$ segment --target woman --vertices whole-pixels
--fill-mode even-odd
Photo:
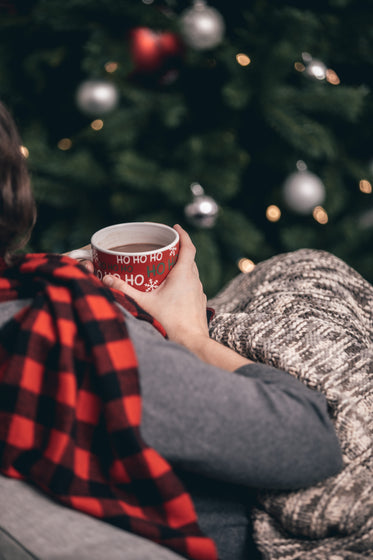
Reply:
[[[257,488],[298,490],[337,473],[343,467],[339,445],[327,412],[324,398],[284,372],[247,359],[209,338],[206,316],[206,302],[194,258],[196,251],[187,233],[177,224],[181,242],[179,260],[162,285],[152,293],[139,292],[114,277],[105,277],[103,285],[85,268],[66,257],[54,255],[15,255],[15,249],[23,246],[32,228],[35,212],[25,162],[19,151],[20,140],[9,112],[0,104],[1,211],[0,230],[1,269],[0,282],[0,360],[1,405],[0,452],[0,471],[7,475],[28,480],[63,503],[150,538],[190,558],[237,560],[254,556],[249,513]],[[24,404],[13,396],[21,391]]]

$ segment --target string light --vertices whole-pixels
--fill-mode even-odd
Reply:
[[[318,80],[324,80],[326,77],[327,68],[326,67],[321,61],[317,60],[313,60],[307,65],[306,70],[305,70],[308,75]]]
[[[95,119],[97,120],[92,121],[90,125],[93,130],[98,131],[102,129],[104,125],[103,120],[99,119]]]
[[[243,53],[238,53],[236,56],[236,61],[242,66],[248,66],[251,62],[251,60],[249,56]]]
[[[297,70],[299,72],[304,72],[305,70],[305,65],[303,63],[299,62],[295,62],[294,64],[295,70]]]
[[[266,212],[266,217],[269,221],[273,222],[277,222],[280,219],[281,215],[281,211],[279,207],[275,205],[271,205],[267,207]]]
[[[71,139],[67,138],[62,138],[57,144],[58,148],[63,151],[69,150],[72,146],[72,142]]]
[[[22,145],[20,147],[20,151],[24,158],[28,158],[29,156],[29,152],[28,148]]]
[[[241,258],[238,262],[238,267],[240,271],[244,273],[248,273],[252,271],[255,267],[255,263],[251,260],[247,258]]]
[[[328,223],[328,215],[324,208],[321,206],[316,206],[314,209],[312,214],[314,219],[320,224],[324,224]]]
[[[330,84],[335,85],[339,85],[340,83],[340,79],[334,70],[330,69],[327,69],[326,74],[326,79]]]
[[[307,52],[303,52],[302,55],[303,62],[297,61],[293,64],[296,71],[300,72],[304,72],[308,75],[318,80],[325,80],[333,85],[340,85],[340,79],[336,72],[332,69],[326,67],[322,61],[315,59]]]
[[[361,179],[359,183],[359,187],[360,191],[366,194],[371,194],[372,192],[372,185],[368,180],[364,179]]]
[[[109,61],[104,66],[106,72],[111,73],[115,72],[118,68],[118,66],[119,66],[117,62]]]

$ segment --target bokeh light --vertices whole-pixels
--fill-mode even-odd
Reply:
[[[93,130],[98,131],[102,129],[104,125],[103,120],[99,119],[95,119],[97,120],[92,121],[90,126]]]
[[[69,150],[72,146],[72,142],[70,138],[61,138],[57,144],[58,148],[63,151]]]
[[[251,62],[251,60],[249,56],[243,53],[239,53],[236,55],[236,59],[239,65],[240,64],[242,66],[248,66]]]
[[[252,271],[255,267],[255,263],[251,260],[247,258],[241,258],[238,262],[238,267],[240,271],[244,273],[248,273]]]
[[[340,79],[339,77],[334,70],[330,69],[327,69],[326,74],[326,79],[330,84],[335,85],[339,85],[340,83]]]
[[[271,205],[267,207],[266,212],[266,217],[269,221],[273,222],[277,222],[280,219],[281,215],[281,211],[279,207],[275,205]]]
[[[366,194],[371,194],[372,192],[372,185],[369,180],[363,179],[359,181],[359,187],[360,191]]]
[[[24,158],[28,158],[29,156],[29,151],[27,147],[22,145],[20,147],[20,151]]]
[[[119,66],[117,62],[109,61],[104,66],[106,72],[111,73],[115,72],[118,68],[118,66]]]
[[[295,62],[294,65],[295,70],[297,70],[299,72],[304,72],[305,70],[305,65],[303,63],[299,62]]]
[[[320,224],[324,224],[328,223],[328,215],[325,209],[321,206],[316,206],[314,209],[312,214],[314,219]]]

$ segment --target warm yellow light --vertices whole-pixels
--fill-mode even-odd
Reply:
[[[57,144],[57,145],[60,150],[65,151],[70,149],[72,145],[72,143],[71,139],[67,138],[61,138]]]
[[[361,181],[360,179],[359,185],[360,191],[366,194],[371,194],[372,192],[372,185],[368,180],[364,179],[362,179]]]
[[[313,211],[313,216],[316,221],[321,224],[326,224],[328,221],[328,217],[327,213],[324,208],[320,206],[316,206]]]
[[[252,271],[255,267],[255,265],[253,261],[247,258],[241,258],[238,262],[238,267],[240,271],[244,273],[248,273]]]
[[[21,147],[20,145],[20,151],[24,158],[28,158],[29,156],[29,152],[28,148],[22,145]]]
[[[103,121],[101,119],[97,119],[93,121],[92,121],[91,125],[90,125],[93,130],[97,131],[102,129],[104,125]]]
[[[305,65],[300,62],[295,62],[294,65],[295,70],[297,70],[299,72],[303,72],[305,69]]]
[[[281,211],[279,207],[275,205],[271,205],[267,207],[266,212],[266,217],[269,221],[273,222],[277,222],[280,219],[281,215]]]
[[[119,66],[117,62],[110,61],[105,64],[104,67],[106,71],[106,72],[111,73],[115,72],[118,68],[118,66]]]
[[[326,74],[326,80],[333,85],[339,85],[340,83],[340,79],[334,70],[330,69],[327,69]]]
[[[242,66],[248,66],[251,62],[251,60],[249,56],[243,53],[238,53],[236,56],[236,61]]]

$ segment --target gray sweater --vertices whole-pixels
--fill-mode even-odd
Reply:
[[[313,484],[339,471],[342,466],[341,454],[335,433],[327,413],[326,402],[322,395],[309,389],[286,373],[262,364],[250,364],[230,373],[204,363],[184,348],[163,338],[150,324],[134,318],[122,308],[138,358],[141,390],[143,399],[142,432],[144,439],[172,464],[193,497],[201,528],[216,541],[221,560],[240,560],[253,553],[250,538],[250,508],[253,498],[253,490],[260,488],[279,489],[295,489]],[[27,303],[27,301],[0,304],[0,325]]]

